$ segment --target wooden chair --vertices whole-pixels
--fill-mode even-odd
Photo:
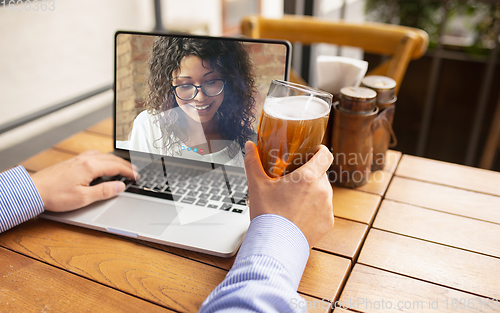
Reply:
[[[426,52],[428,44],[428,34],[422,30],[403,26],[377,23],[351,23],[343,21],[332,21],[311,17],[286,15],[280,19],[270,19],[257,16],[246,16],[242,22],[242,35],[253,38],[281,39],[308,45],[315,43],[325,43],[362,48],[365,52],[387,56],[387,60],[366,74],[368,75],[381,75],[393,78],[397,84],[396,94],[400,86],[410,60],[419,58]],[[304,84],[303,79],[292,70],[289,80]]]
[[[495,114],[492,121],[490,130],[483,152],[480,162],[479,167],[486,169],[492,169],[493,163],[497,152],[500,148],[500,96],[499,98]]]

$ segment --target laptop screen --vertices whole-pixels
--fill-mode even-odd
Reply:
[[[273,79],[287,79],[291,47],[288,42],[178,35],[164,35],[124,32],[117,32],[115,42],[115,149],[122,150],[205,162],[243,167],[244,143],[249,140],[256,142],[258,124],[267,91]]]

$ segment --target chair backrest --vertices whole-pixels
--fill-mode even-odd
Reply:
[[[308,45],[315,43],[325,43],[362,48],[365,52],[387,56],[387,60],[370,71],[367,75],[381,75],[390,77],[396,81],[398,91],[410,60],[419,58],[426,52],[429,40],[428,35],[425,31],[414,28],[396,25],[377,23],[351,23],[343,21],[331,21],[312,17],[286,15],[281,19],[271,19],[258,16],[246,16],[242,22],[242,35],[254,38],[281,39]],[[291,80],[301,80],[295,74],[291,74]]]
[[[498,153],[497,150],[500,152],[500,97],[499,97],[496,109],[496,111],[491,124],[490,129],[485,145],[479,166],[485,169],[493,169],[496,154]]]

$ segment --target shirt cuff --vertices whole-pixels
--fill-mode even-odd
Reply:
[[[255,255],[264,255],[272,258],[279,262],[290,273],[295,290],[298,287],[309,256],[309,246],[306,237],[298,227],[289,220],[281,216],[273,214],[264,214],[256,217],[252,220],[249,227],[235,261],[235,263],[247,257]]]
[[[26,170],[22,166],[18,166],[0,174],[0,232],[7,230],[44,212],[44,204],[34,184]]]

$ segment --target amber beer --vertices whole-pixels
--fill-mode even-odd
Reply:
[[[272,97],[267,97],[264,104],[261,118],[259,124],[257,146],[263,167],[267,174],[271,177],[279,177],[293,171],[302,165],[316,153],[322,141],[327,126],[330,109],[330,104],[319,98],[304,95],[302,96]]]

